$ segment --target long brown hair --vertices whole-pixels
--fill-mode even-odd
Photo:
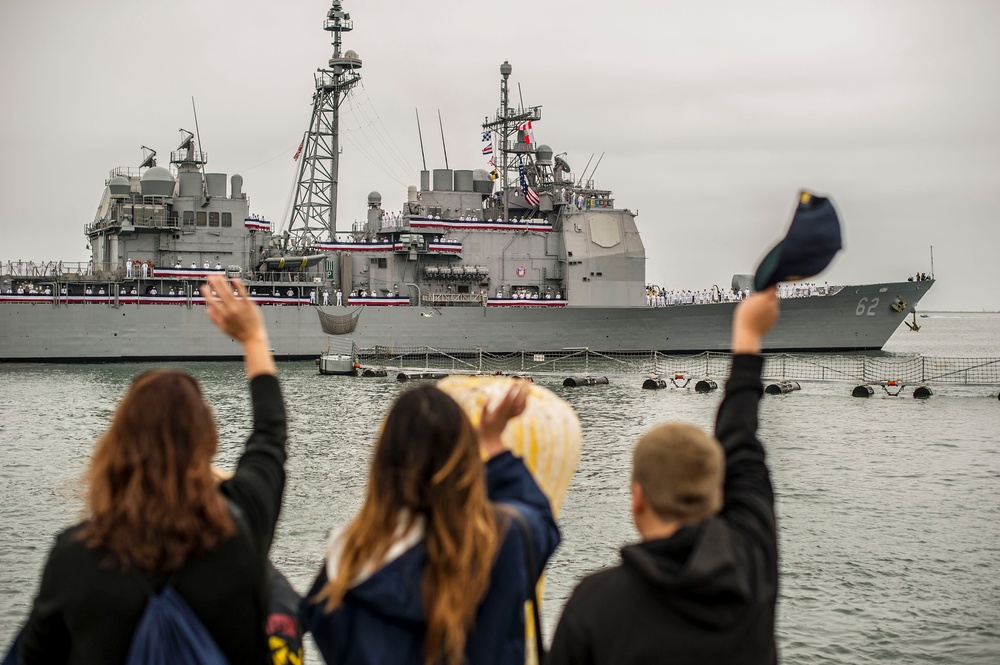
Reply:
[[[105,550],[111,561],[123,567],[133,566],[148,572],[160,573],[178,570],[191,555],[209,551],[236,532],[234,525],[211,470],[210,462],[217,449],[218,438],[215,419],[196,381],[187,373],[167,369],[147,372],[137,377],[117,407],[111,425],[97,442],[88,473],[88,515],[79,536],[88,546]]]
[[[340,566],[335,576],[317,596],[317,601],[326,601],[325,611],[331,611],[341,602],[352,582],[367,564],[380,564],[396,537],[400,514],[425,517],[427,563],[422,575],[423,608],[427,625],[424,648],[424,663],[444,661],[452,665],[462,662],[467,636],[479,603],[486,591],[499,538],[496,514],[486,495],[485,475],[476,433],[464,411],[450,396],[428,384],[401,394],[390,411],[375,449],[365,501],[358,515],[346,529]]]

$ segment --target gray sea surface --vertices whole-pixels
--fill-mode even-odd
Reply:
[[[777,498],[781,553],[781,583],[777,630],[781,660],[787,663],[1000,663],[1000,386],[941,386],[928,401],[877,393],[873,399],[852,399],[850,383],[806,382],[801,391],[762,400],[760,436],[768,450]],[[0,645],[6,645],[27,614],[54,534],[80,518],[80,481],[92,447],[132,377],[151,366],[147,364],[63,366],[0,364]],[[395,396],[407,386],[393,380],[319,376],[312,362],[284,363],[278,367],[290,413],[289,482],[272,558],[298,589],[305,590],[318,569],[327,530],[352,518],[362,498],[375,429]],[[689,389],[641,391],[642,376],[611,377],[611,385],[564,389],[558,376],[538,376],[535,380],[565,398],[579,412],[584,428],[583,454],[559,519],[564,541],[548,568],[543,615],[550,637],[561,608],[576,581],[589,572],[616,563],[620,546],[637,538],[630,521],[628,480],[631,444],[645,431],[661,421],[684,420],[711,429],[721,394],[698,394]],[[922,354],[939,357],[1000,358],[1000,314],[930,313],[916,334],[901,326],[886,347],[886,354]],[[218,465],[234,465],[251,422],[243,367],[236,362],[181,365],[198,378],[215,409],[222,433]]]

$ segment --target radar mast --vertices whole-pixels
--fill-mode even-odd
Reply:
[[[512,67],[507,60],[500,66],[501,80],[501,105],[492,121],[487,118],[482,125],[484,131],[499,135],[500,139],[498,149],[501,159],[499,169],[501,181],[503,219],[509,219],[509,210],[510,182],[507,173],[522,166],[525,159],[532,160],[533,147],[518,140],[512,140],[513,137],[521,135],[521,128],[527,123],[538,121],[541,117],[541,106],[524,107],[523,103],[516,109],[510,106],[509,97],[508,80],[512,72]]]
[[[343,11],[341,0],[333,0],[323,28],[332,34],[334,51],[327,68],[319,68],[316,73],[312,115],[310,125],[300,147],[300,161],[291,216],[289,220],[287,243],[294,248],[305,248],[320,240],[335,240],[336,228],[339,163],[339,107],[348,93],[361,79],[359,71],[363,63],[352,49],[342,53],[341,44],[342,33],[351,31],[354,27],[349,14]]]

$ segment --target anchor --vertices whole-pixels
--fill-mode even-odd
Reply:
[[[916,332],[920,330],[921,326],[917,323],[916,316],[916,312],[914,309],[912,313],[913,315],[913,323],[904,320],[904,323],[908,326],[909,330]]]

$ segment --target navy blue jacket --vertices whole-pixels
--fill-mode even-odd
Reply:
[[[309,602],[327,582],[325,563],[302,605],[303,620],[327,662],[339,665],[380,665],[386,663],[422,665],[425,629],[421,581],[427,554],[423,540],[348,591],[342,603],[330,615],[323,612],[323,605]],[[524,661],[524,603],[527,599],[528,577],[521,531],[507,519],[502,520],[503,538],[491,574],[488,590],[478,609],[466,646],[466,665],[522,665]],[[531,529],[536,560],[541,569],[558,545],[559,535],[549,503],[520,459],[506,451],[486,463],[487,495],[494,502],[512,506],[524,515]]]

